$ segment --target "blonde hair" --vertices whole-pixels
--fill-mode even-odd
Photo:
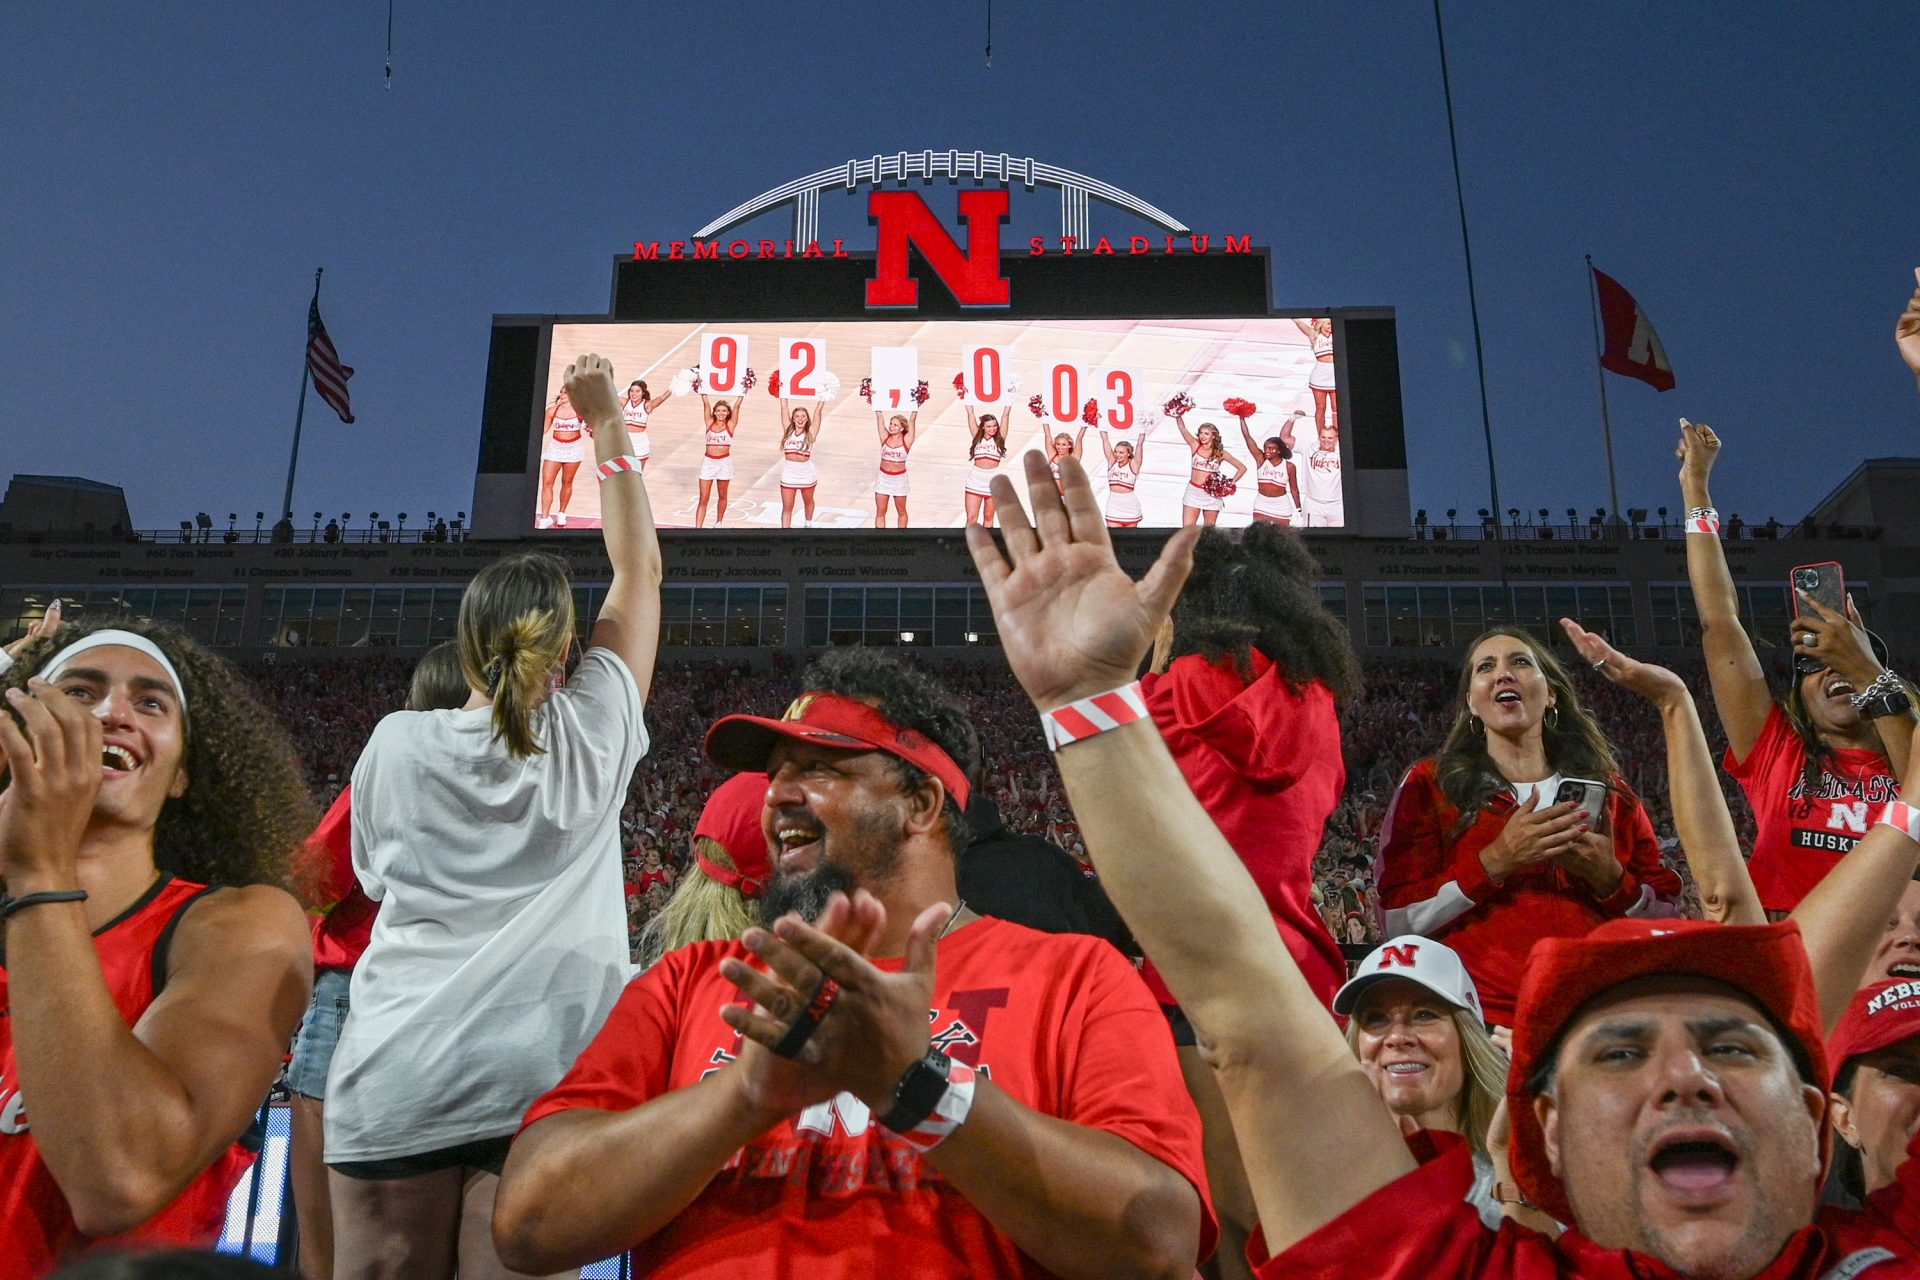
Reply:
[[[1463,1082],[1460,1093],[1454,1101],[1455,1122],[1475,1153],[1483,1156],[1487,1154],[1486,1139],[1495,1111],[1504,1095],[1509,1069],[1509,1058],[1493,1042],[1485,1027],[1477,1017],[1463,1009],[1451,1008],[1450,1013],[1456,1028],[1461,1053]],[[1346,1029],[1347,1043],[1359,1058],[1359,1025],[1356,1017],[1349,1019]]]
[[[695,860],[684,872],[667,903],[648,920],[640,935],[634,960],[644,968],[652,965],[666,953],[697,942],[734,940],[759,921],[755,906],[739,889],[708,876]],[[695,854],[729,870],[736,867],[721,843],[700,835],[693,840]]]
[[[476,575],[463,595],[456,629],[461,670],[468,683],[491,696],[494,733],[515,759],[525,759],[544,750],[535,739],[532,714],[547,693],[550,676],[563,663],[575,631],[575,613],[565,563],[548,553],[522,553],[493,563]]]

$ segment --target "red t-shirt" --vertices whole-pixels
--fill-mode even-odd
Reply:
[[[635,1275],[673,1278],[803,1277],[807,1280],[868,1280],[872,1277],[1039,1277],[1048,1275],[902,1140],[883,1129],[859,1100],[845,1093],[776,1126],[741,1150],[675,1219],[634,1249]],[[1207,1199],[1198,1117],[1187,1095],[1164,1018],[1128,963],[1105,941],[1085,936],[1048,934],[984,917],[940,941],[931,1019],[934,1046],[991,1079],[995,1086],[1035,1111],[1121,1136],[1182,1174],[1200,1192],[1203,1257],[1217,1234]],[[736,1057],[742,1042],[717,1011],[740,996],[717,970],[723,956],[751,957],[738,942],[708,942],[677,949],[629,984],[602,1029],[562,1081],[529,1108],[526,1123],[570,1109],[624,1110],[697,1082]],[[901,960],[875,960],[882,969],[898,971]]]
[[[331,969],[351,971],[367,948],[379,905],[364,894],[351,867],[350,786],[341,790],[309,840],[325,852],[327,875],[319,889],[322,898],[334,904],[312,922],[315,973]]]
[[[29,1129],[30,1113],[18,1089],[7,970],[0,959],[0,1280],[35,1280],[53,1270],[62,1260],[98,1243],[211,1247],[221,1235],[228,1198],[255,1155],[237,1143],[225,1150],[180,1196],[141,1226],[105,1241],[82,1236],[63,1192],[42,1159]],[[207,887],[165,878],[124,913],[93,934],[106,985],[123,1019],[131,1027],[154,1000],[165,977],[165,948],[174,920]]]
[[[1748,868],[1764,908],[1789,912],[1867,831],[1873,816],[1885,802],[1898,798],[1899,783],[1884,754],[1860,749],[1837,749],[1826,759],[1818,788],[1810,795],[1803,781],[1808,752],[1778,703],[1772,706],[1755,745],[1744,760],[1736,761],[1730,748],[1724,756],[1724,769],[1739,782],[1755,815],[1757,832]]]
[[[1466,1197],[1474,1178],[1470,1149],[1460,1145],[1384,1187],[1276,1257],[1266,1258],[1264,1244],[1256,1235],[1247,1252],[1260,1280],[1309,1276],[1322,1280],[1573,1280],[1678,1280],[1679,1273],[1647,1255],[1603,1248],[1570,1229],[1556,1241],[1509,1222],[1490,1232]],[[1911,1157],[1901,1168],[1899,1182],[1873,1197],[1865,1212],[1822,1207],[1813,1225],[1794,1234],[1780,1253],[1754,1280],[1819,1280],[1858,1276],[1863,1280],[1920,1280],[1920,1264],[1914,1261],[1914,1221],[1906,1206],[1920,1191],[1920,1168]]]
[[[1164,674],[1149,674],[1141,681],[1148,708],[1196,797],[1247,867],[1267,903],[1281,937],[1321,1001],[1327,1005],[1346,976],[1343,955],[1311,900],[1312,866],[1327,820],[1338,803],[1345,781],[1339,724],[1332,693],[1317,680],[1294,692],[1270,659],[1256,650],[1252,653],[1253,680],[1243,680],[1230,660],[1216,664],[1197,654],[1175,659]],[[1149,959],[1142,972],[1163,1004],[1174,1000]]]
[[[1639,801],[1618,778],[1608,800],[1608,820],[1624,875],[1619,888],[1605,900],[1595,898],[1584,883],[1555,863],[1518,870],[1497,886],[1487,875],[1478,855],[1499,836],[1517,805],[1512,791],[1499,791],[1465,830],[1458,830],[1459,811],[1440,790],[1432,758],[1417,762],[1401,782],[1383,825],[1376,877],[1380,899],[1388,910],[1386,936],[1416,932],[1443,942],[1457,952],[1475,983],[1489,1023],[1512,1026],[1515,1002],[1529,951],[1543,937],[1582,937],[1603,921],[1624,915],[1667,916],[1678,914],[1682,886],[1677,874],[1663,862],[1648,816]]]

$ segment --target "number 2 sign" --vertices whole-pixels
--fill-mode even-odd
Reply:
[[[742,394],[742,380],[747,364],[748,338],[744,335],[707,332],[701,336],[700,361],[702,377],[701,393],[716,396],[733,396]]]
[[[817,338],[781,339],[780,344],[779,372],[784,396],[791,399],[814,399],[824,395],[821,381],[827,370],[825,343]]]

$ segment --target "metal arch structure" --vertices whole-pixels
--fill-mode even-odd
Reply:
[[[863,185],[879,185],[885,182],[934,179],[1021,182],[1030,191],[1041,185],[1059,189],[1061,202],[1061,235],[1075,237],[1077,244],[1091,241],[1090,202],[1096,200],[1148,220],[1176,234],[1189,235],[1191,228],[1139,197],[1087,175],[1025,157],[1016,159],[1004,153],[923,150],[857,159],[792,180],[739,205],[695,232],[696,238],[710,239],[781,204],[791,203],[794,210],[794,242],[804,245],[818,240],[820,194],[833,189],[852,191]]]

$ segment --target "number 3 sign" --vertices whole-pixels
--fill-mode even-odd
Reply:
[[[714,333],[702,334],[700,362],[702,376],[701,393],[715,396],[734,396],[742,394],[742,380],[747,364],[748,338],[744,335]]]
[[[810,339],[781,339],[780,344],[779,370],[784,397],[794,399],[814,399],[824,396],[821,381],[827,370],[825,345],[823,341]]]

